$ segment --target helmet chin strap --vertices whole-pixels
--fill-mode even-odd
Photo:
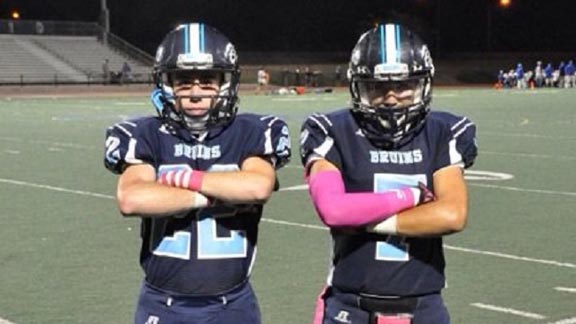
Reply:
[[[206,125],[209,118],[209,114],[208,113],[204,115],[197,117],[191,117],[187,115],[184,114],[184,121],[186,124],[191,133],[197,135],[202,133],[206,131]]]

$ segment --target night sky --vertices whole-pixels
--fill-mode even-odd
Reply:
[[[573,21],[576,16],[576,0],[513,0],[509,8],[498,8],[498,0],[231,0],[108,0],[112,32],[152,54],[164,34],[179,23],[187,21],[203,21],[220,29],[232,40],[240,51],[281,50],[298,51],[349,51],[361,33],[369,28],[374,21],[382,18],[393,17],[409,24],[422,35],[437,55],[455,52],[504,51],[547,52],[576,52],[576,28]],[[7,20],[10,9],[18,8],[23,19],[65,20],[72,21],[97,21],[100,15],[101,0],[0,0],[0,17]]]

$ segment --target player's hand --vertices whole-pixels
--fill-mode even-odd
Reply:
[[[424,204],[435,200],[436,198],[434,194],[426,185],[421,182],[418,183],[418,188],[420,191],[420,197],[418,205],[423,204]]]

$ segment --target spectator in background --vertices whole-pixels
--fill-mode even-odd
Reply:
[[[335,67],[334,76],[334,86],[338,87],[339,86],[340,86],[342,76],[341,71],[341,67],[342,66],[338,65]]]
[[[262,67],[257,71],[257,93],[259,93],[262,91],[266,92],[269,81],[269,75],[267,71],[267,70]]]
[[[295,72],[294,70],[295,76],[295,80],[294,85],[296,86],[300,86],[301,84],[301,71],[299,67],[296,67]]]
[[[127,81],[132,81],[132,70],[130,66],[127,61],[125,61],[122,66],[120,73],[120,80],[121,84],[123,84]]]
[[[312,71],[311,72],[311,80],[310,82],[312,87],[318,87],[320,83],[320,81],[322,77],[322,71],[318,70],[314,70]]]
[[[284,67],[282,70],[282,84],[285,88],[286,87],[289,85],[289,73],[290,73],[287,67]]]
[[[102,65],[103,81],[104,84],[110,84],[111,80],[111,73],[109,63],[109,59],[105,58]]]
[[[556,86],[559,88],[563,88],[564,86],[564,82],[565,70],[564,72],[565,65],[564,61],[561,61],[558,67],[557,72],[557,80],[555,80]]]
[[[527,87],[527,83],[524,77],[524,70],[522,64],[523,63],[518,63],[516,69],[514,73],[515,75],[517,87],[519,89],[526,89]]]
[[[532,89],[535,87],[534,80],[534,72],[531,70],[527,70],[529,71],[525,71],[524,76],[524,81],[528,88]]]
[[[546,67],[544,69],[544,75],[545,85],[546,87],[550,87],[554,86],[553,82],[554,70],[551,63],[548,63]]]
[[[544,84],[544,73],[541,61],[537,61],[536,66],[534,69],[534,78],[535,86],[538,88],[542,87]]]
[[[505,83],[505,74],[503,70],[499,70],[497,78],[497,82],[495,86],[495,88],[500,89],[504,87]]]
[[[507,74],[506,72],[505,75],[505,83],[507,86],[507,88],[511,88],[516,87],[517,82],[514,69],[510,69]]]
[[[564,69],[564,87],[567,88],[571,88],[575,86],[575,78],[576,68],[572,60],[570,60],[566,65]]]
[[[310,66],[306,66],[304,70],[304,85],[307,87],[311,86],[312,78],[312,72],[309,67]]]

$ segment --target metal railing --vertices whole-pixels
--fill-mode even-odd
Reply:
[[[109,33],[107,39],[109,46],[129,56],[133,59],[139,62],[144,65],[152,66],[154,59],[151,55],[143,51],[113,34]]]

